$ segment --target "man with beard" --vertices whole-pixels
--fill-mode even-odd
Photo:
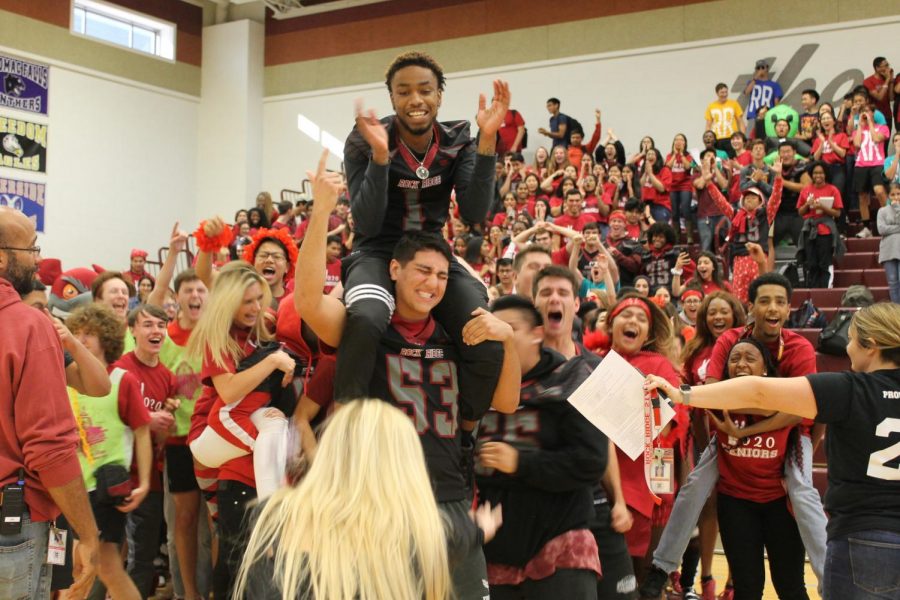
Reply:
[[[507,83],[495,79],[490,106],[481,94],[476,119],[480,131],[477,139],[471,139],[468,121],[437,122],[445,81],[442,68],[430,55],[410,51],[397,57],[387,71],[385,80],[395,114],[378,120],[372,110],[365,112],[358,104],[356,125],[345,142],[344,158],[356,235],[352,254],[344,262],[345,299],[347,311],[346,335],[338,351],[335,382],[335,400],[342,401],[366,396],[377,356],[373,351],[387,328],[395,307],[388,267],[395,245],[404,233],[416,231],[439,234],[449,214],[451,191],[454,195],[461,219],[469,223],[483,222],[494,199],[496,133],[504,119],[511,99]],[[466,345],[461,338],[463,328],[476,309],[486,307],[487,297],[485,287],[455,260],[451,261],[445,301],[436,307],[433,315],[453,339],[460,356],[460,396],[467,399],[462,418],[475,421],[489,408],[504,356],[500,344],[491,340],[479,345]]]
[[[4,547],[4,567],[11,566],[14,574],[29,573],[25,578],[4,579],[0,584],[0,597],[49,597],[51,569],[45,567],[50,524],[62,511],[82,542],[79,548],[81,565],[71,590],[77,597],[84,597],[94,581],[99,557],[99,535],[82,476],[77,454],[78,435],[66,388],[61,347],[57,334],[47,318],[20,301],[20,296],[30,292],[40,256],[34,225],[23,213],[7,207],[0,207],[0,326],[4,334],[0,337],[0,486],[4,491],[4,526],[0,534],[0,546]],[[22,498],[21,507],[16,506],[16,498]]]

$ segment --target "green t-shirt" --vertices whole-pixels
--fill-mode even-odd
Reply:
[[[86,490],[91,491],[96,490],[95,470],[104,465],[115,464],[130,468],[132,463],[134,440],[133,431],[122,419],[119,410],[119,392],[121,380],[126,371],[120,368],[114,368],[110,374],[111,390],[105,397],[91,397],[81,394],[72,388],[67,388],[71,404],[78,426],[81,441],[78,454]]]
[[[202,390],[200,374],[202,367],[202,358],[190,359],[187,355],[186,347],[180,345],[170,337],[165,337],[159,357],[161,362],[175,375],[177,391],[175,397],[180,400],[180,407],[174,412],[175,424],[175,430],[174,437],[183,437],[188,435],[190,428],[190,423],[195,404]],[[177,328],[177,323],[172,323],[170,327],[170,333],[173,326]]]

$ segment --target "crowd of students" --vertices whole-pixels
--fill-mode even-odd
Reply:
[[[838,172],[851,176],[865,221],[869,191],[884,205],[877,218],[892,297],[896,302],[900,192],[895,160],[884,165],[883,127],[865,86],[836,112],[807,90],[798,136],[788,136],[781,120],[768,138],[766,113],[781,99],[762,60],[747,90],[755,124],[744,124],[741,107],[720,92],[708,110],[704,148],[695,156],[680,133],[665,156],[647,136],[631,158],[610,130],[601,146],[601,111],[590,139],[549,101],[551,149],[537,148],[532,166],[521,156],[524,124],[503,81],[494,82],[494,99],[478,106],[479,140],[469,140],[468,122],[435,122],[444,75],[432,58],[412,52],[396,59],[385,78],[397,114],[380,121],[360,108],[345,154],[347,175],[325,171],[326,153],[310,178],[312,197],[275,205],[267,192],[228,222],[212,216],[194,230],[195,264],[178,271],[191,236],[174,225],[159,272],[148,272],[145,251],[134,250],[126,272],[106,271],[92,280],[90,300],[55,325],[73,370],[67,371],[83,476],[100,533],[99,580],[88,597],[147,598],[154,594],[161,531],[167,531],[169,567],[176,598],[447,598],[704,598],[762,598],[766,560],[779,598],[808,598],[805,556],[829,599],[845,598],[844,558],[832,556],[832,546],[863,530],[890,552],[900,552],[900,479],[886,454],[868,501],[842,488],[830,511],[826,560],[826,513],[812,479],[812,456],[825,431],[811,417],[840,428],[841,410],[823,408],[829,379],[810,379],[801,406],[773,402],[771,410],[708,412],[691,406],[691,387],[742,377],[795,378],[816,373],[816,353],[807,339],[784,327],[791,311],[792,284],[773,270],[775,243],[800,242],[811,282],[827,286],[833,253],[846,229]],[[681,404],[654,442],[657,482],[649,486],[643,456],[632,460],[565,400],[613,350]],[[897,304],[859,315],[854,331],[858,372],[886,368],[878,385],[897,390]],[[719,531],[731,574],[718,588],[712,577],[712,556]],[[828,445],[842,478],[857,467]],[[54,570],[56,590],[67,586],[73,564]],[[842,501],[873,516],[860,524],[844,512]],[[836,382],[855,393],[867,383],[851,378]],[[98,371],[109,373],[110,388],[91,385]],[[22,296],[32,306],[48,305],[41,292]],[[854,571],[848,578],[861,588],[870,583]],[[467,151],[443,155],[459,139]],[[846,156],[856,152],[856,167],[844,170]]]

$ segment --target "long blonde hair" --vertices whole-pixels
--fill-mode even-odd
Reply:
[[[241,306],[246,290],[255,283],[260,285],[263,297],[261,303],[262,313],[250,332],[249,339],[255,342],[272,340],[272,336],[266,327],[265,311],[271,305],[271,292],[268,284],[252,265],[243,261],[233,261],[223,267],[216,278],[202,314],[189,339],[188,352],[193,357],[204,358],[207,349],[216,364],[221,368],[226,368],[226,362],[228,358],[237,363],[243,358],[243,352],[239,344],[230,334],[235,314]]]
[[[298,486],[281,488],[262,506],[237,577],[234,598],[241,598],[246,587],[251,566],[258,560],[274,560],[274,581],[285,600],[294,600],[308,585],[313,597],[324,600],[447,599],[450,589],[446,540],[443,524],[427,474],[420,440],[407,414],[380,400],[357,400],[344,405],[329,420],[308,473]]]
[[[855,329],[858,343],[865,348],[875,347],[880,351],[882,358],[897,365],[900,365],[900,304],[889,302],[880,302],[859,310],[854,314],[851,324]]]

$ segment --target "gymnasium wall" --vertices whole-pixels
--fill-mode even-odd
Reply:
[[[840,97],[872,72],[872,60],[877,53],[890,57],[900,30],[900,15],[720,37],[711,37],[734,28],[731,22],[705,30],[710,39],[654,44],[666,37],[635,37],[646,46],[460,71],[446,67],[466,62],[470,47],[479,45],[478,40],[459,42],[439,42],[422,45],[444,63],[449,79],[440,112],[441,119],[473,119],[479,93],[490,93],[493,78],[509,80],[513,106],[523,114],[529,131],[529,155],[539,145],[549,145],[536,128],[549,126],[545,100],[552,95],[562,99],[561,111],[574,116],[587,128],[592,128],[594,107],[602,108],[604,131],[611,127],[631,152],[644,134],[652,134],[660,147],[667,148],[676,132],[686,133],[691,147],[698,145],[704,126],[704,111],[719,81],[728,84],[735,98],[747,83],[757,59],[768,58],[773,77],[785,90],[787,100],[799,108],[799,91],[810,86],[820,91],[825,102]],[[354,101],[359,98],[380,116],[392,111],[381,74],[399,48],[362,55],[344,56],[329,60],[366,63],[372,54],[383,61],[378,68],[371,67],[367,83],[266,97],[264,108],[264,151],[263,186],[273,191],[297,185],[301,169],[314,165],[321,148],[318,142],[297,130],[297,114],[302,114],[341,141],[353,126]],[[607,19],[604,31],[616,38],[618,27],[642,32],[634,20],[665,19],[675,11],[711,9],[720,4],[735,7],[737,3],[715,2]],[[681,20],[680,37],[690,31],[699,36],[694,20]],[[350,79],[356,78],[356,69],[350,69]],[[780,23],[784,20],[773,14],[772,20]],[[519,55],[505,51],[504,57]]]
[[[107,268],[125,268],[131,247],[141,247],[152,253],[165,244],[173,222],[180,219],[186,226],[196,222],[194,201],[197,185],[200,36],[203,10],[176,0],[153,2],[157,9],[166,5],[176,12],[156,15],[179,23],[176,61],[166,61],[69,34],[69,1],[31,2],[27,0],[0,0],[0,54],[49,65],[48,116],[44,116],[3,108],[0,114],[48,125],[47,174],[0,167],[0,177],[46,184],[45,233],[38,236],[45,257],[61,257],[64,269],[96,262]],[[120,4],[145,4],[130,0]]]

